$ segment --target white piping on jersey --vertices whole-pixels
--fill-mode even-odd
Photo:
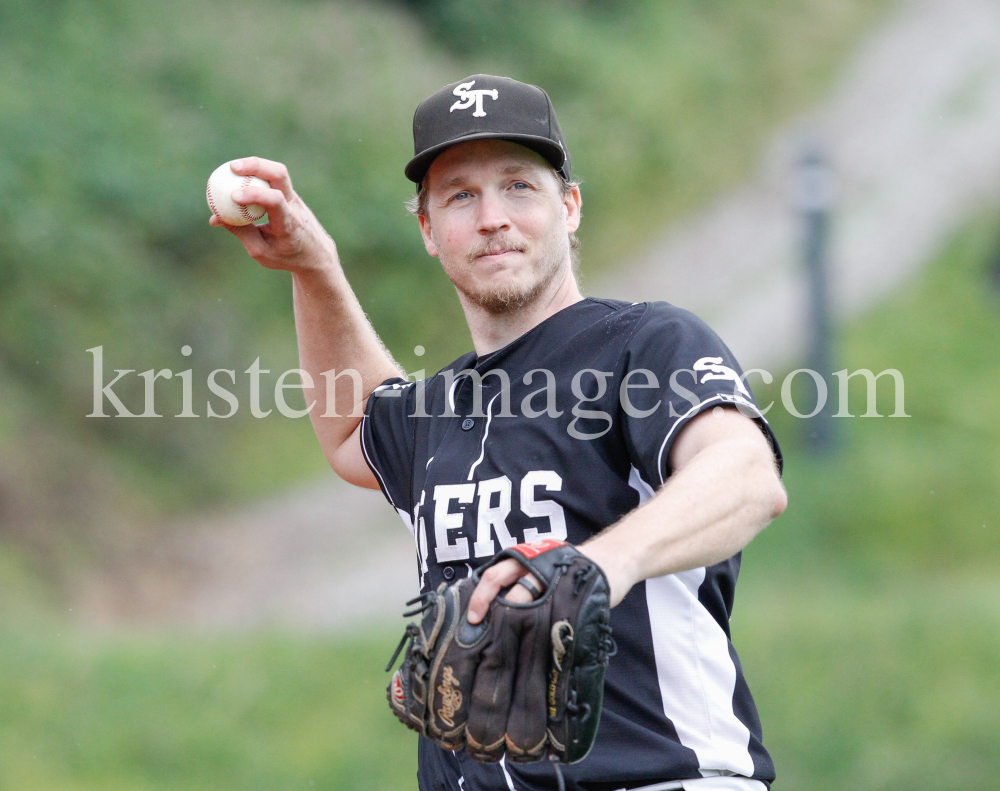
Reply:
[[[458,385],[461,380],[468,377],[468,374],[463,374],[456,377],[452,383],[451,387],[448,394],[448,402],[450,406],[450,410],[453,415],[455,412],[455,392]]]
[[[745,777],[729,775],[719,775],[706,777],[698,779],[682,781],[681,787],[686,791],[767,791],[767,787],[761,781]],[[647,789],[635,789],[635,791],[651,791],[660,787],[654,786]]]
[[[763,415],[755,405],[742,398],[720,394],[699,403],[692,407],[675,421],[667,433],[660,448],[657,458],[657,471],[660,477],[661,486],[665,481],[663,474],[663,454],[674,432],[681,426],[694,414],[704,410],[707,406],[717,402],[745,407],[750,410],[758,417],[764,419]]]
[[[396,508],[398,514],[409,531],[412,537],[416,538],[413,521],[410,515],[402,509]]]
[[[364,421],[368,420],[367,413],[362,419],[360,438],[361,449],[369,466],[375,473],[382,485],[382,489],[390,503],[395,509],[414,539],[420,576],[420,586],[423,587],[424,578],[428,571],[427,560],[427,547],[426,528],[424,519],[419,516],[419,511],[424,502],[426,492],[422,490],[420,502],[414,507],[414,513],[412,519],[406,511],[396,506],[380,472],[372,461],[364,440],[365,432]],[[375,390],[385,389],[380,387]]]
[[[392,506],[400,511],[393,500],[388,488],[385,483],[383,477],[376,466],[372,461],[367,449],[364,438],[365,432],[365,428],[364,423],[369,419],[367,413],[362,419],[361,433],[360,436],[362,452],[369,466],[375,473],[387,498]]]
[[[645,580],[646,595],[658,682],[664,714],[673,724],[681,743],[695,752],[703,775],[737,774],[745,777],[718,777],[719,784],[704,782],[708,778],[684,783],[681,788],[702,791],[751,791],[764,788],[762,783],[747,779],[754,772],[753,759],[749,752],[749,730],[732,711],[737,671],[729,653],[729,641],[722,629],[698,598],[698,590],[705,578],[706,568],[696,569]],[[633,465],[629,477],[628,485],[639,493],[640,505],[653,497],[653,490]],[[678,787],[667,785],[649,786],[648,791]]]
[[[481,444],[481,452],[479,457],[472,465],[468,474],[467,480],[472,480],[474,472],[478,465],[483,461],[485,453],[485,445],[489,432],[492,416],[492,405],[501,394],[499,393],[489,401],[487,409],[487,421]]]
[[[499,764],[502,771],[508,787],[509,791],[516,791],[516,790],[513,784],[512,779],[506,768],[505,763],[505,756],[502,756]]]
[[[636,788],[632,791],[766,791],[766,786],[760,781],[744,777],[739,777],[731,776],[717,776],[677,781],[670,781]]]
[[[737,674],[735,665],[729,653],[729,640],[719,624],[698,599],[698,591],[707,574],[704,567],[646,580],[645,588],[658,682],[664,714],[673,724],[681,744],[695,752],[703,775],[726,773],[749,776],[754,772],[753,759],[749,751],[750,731],[734,713],[733,702]]]
[[[415,505],[413,518],[414,534],[418,563],[419,584],[422,590],[424,583],[424,579],[428,571],[427,556],[427,547],[426,526],[424,518],[420,514],[420,510],[424,504],[427,491],[422,489],[419,502]]]
[[[638,469],[633,465],[630,470],[628,485],[639,493],[640,505],[644,503],[654,495],[654,491],[650,485],[643,479]]]
[[[421,516],[418,521],[417,534],[418,555],[420,563],[420,586],[422,590],[428,571],[428,564],[427,559],[428,555],[427,540],[427,531],[425,518]]]

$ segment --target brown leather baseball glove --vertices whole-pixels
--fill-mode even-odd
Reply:
[[[391,708],[403,723],[449,750],[465,749],[475,759],[491,763],[506,755],[508,761],[531,762],[547,756],[562,763],[573,763],[587,756],[596,735],[602,705],[604,672],[615,649],[611,636],[608,582],[601,568],[566,542],[544,540],[507,548],[467,578],[440,587],[409,602],[422,605],[405,615],[425,614],[420,624],[410,623],[389,665],[389,671],[409,638],[404,658],[387,688]],[[508,557],[517,560],[543,584],[534,601],[524,604],[507,601],[500,595],[492,602],[485,620],[474,627],[466,619],[468,604],[482,571]]]

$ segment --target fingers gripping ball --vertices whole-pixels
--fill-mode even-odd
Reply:
[[[465,749],[476,760],[530,762],[548,756],[566,764],[585,758],[595,739],[601,711],[604,674],[614,647],[610,628],[609,588],[605,575],[595,563],[564,542],[546,540],[507,548],[469,577],[418,597],[421,606],[406,615],[424,613],[421,624],[410,623],[389,668],[409,640],[401,667],[395,671],[387,691],[391,708],[402,722],[447,749]],[[467,608],[482,571],[506,558],[514,558],[540,581],[543,588],[533,603],[521,604],[498,597],[492,602],[486,618],[475,627],[467,622]]]
[[[212,212],[228,225],[235,226],[249,225],[261,219],[266,212],[265,208],[257,204],[242,205],[235,202],[231,196],[235,190],[248,187],[257,187],[270,188],[270,183],[256,176],[241,176],[234,173],[228,162],[212,172],[207,185],[207,201]]]

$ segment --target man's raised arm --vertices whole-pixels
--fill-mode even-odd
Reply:
[[[313,385],[304,389],[306,404],[316,401],[310,415],[315,432],[331,467],[346,481],[368,488],[378,488],[377,481],[364,460],[360,444],[360,420],[367,397],[385,378],[404,376],[372,328],[342,270],[335,243],[294,190],[285,165],[253,156],[230,163],[236,175],[256,175],[270,183],[271,189],[250,187],[235,191],[232,198],[239,204],[259,204],[268,211],[267,225],[226,226],[213,214],[210,224],[224,226],[241,240],[249,254],[265,268],[289,271],[292,275],[294,309],[301,368],[309,373]],[[327,386],[332,384],[334,375],[348,370],[357,372],[361,386],[356,394],[353,374],[340,377],[332,406],[327,399]]]

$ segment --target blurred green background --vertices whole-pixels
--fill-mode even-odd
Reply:
[[[500,73],[544,86],[554,100],[585,193],[582,278],[615,271],[665,227],[747,177],[770,131],[823,95],[850,52],[892,4],[859,0],[457,0],[265,3],[6,0],[0,4],[0,193],[7,197],[0,253],[0,789],[415,789],[413,741],[386,710],[382,666],[396,639],[396,627],[322,635],[279,630],[208,633],[176,629],[90,628],[73,618],[70,580],[124,535],[153,533],[168,517],[255,499],[320,474],[326,466],[307,421],[239,414],[228,420],[92,420],[92,347],[103,346],[106,382],[112,369],[193,368],[196,404],[205,404],[205,375],[216,367],[236,369],[241,404],[248,399],[245,371],[256,358],[273,372],[297,365],[287,275],[261,270],[226,232],[209,228],[203,194],[206,177],[220,162],[252,153],[287,163],[297,189],[337,241],[348,274],[377,330],[405,369],[436,369],[470,347],[457,300],[402,206],[413,190],[400,173],[409,153],[412,109],[431,91],[472,72]],[[779,771],[778,789],[957,789],[997,787],[1000,698],[996,483],[1000,474],[1000,422],[995,405],[1000,379],[1000,297],[994,284],[1000,223],[987,205],[919,277],[837,334],[843,366],[904,371],[909,420],[845,419],[837,458],[813,459],[801,445],[802,425],[777,408],[771,416],[785,449],[790,508],[747,550],[733,630]],[[115,388],[128,407],[141,412],[143,382],[133,375]],[[157,410],[168,416],[180,410],[180,388],[157,387]],[[779,378],[758,400],[778,399]]]

